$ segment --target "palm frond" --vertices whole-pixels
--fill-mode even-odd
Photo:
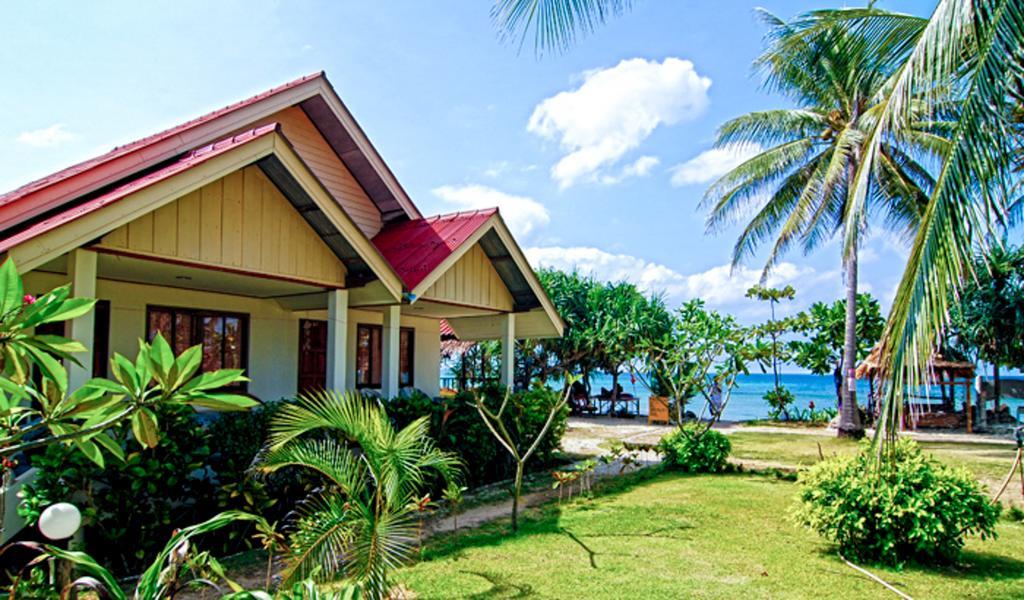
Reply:
[[[327,494],[312,498],[304,508],[289,539],[290,554],[287,566],[282,575],[282,587],[314,575],[322,581],[331,579],[344,568],[349,558],[349,550],[364,524],[353,507],[360,505],[337,494]]]
[[[491,16],[502,40],[518,44],[520,49],[532,32],[535,52],[539,55],[545,52],[568,50],[580,36],[588,35],[610,18],[623,14],[631,8],[634,0],[496,0],[491,11]]]

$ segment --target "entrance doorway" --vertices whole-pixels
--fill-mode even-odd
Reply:
[[[327,322],[322,320],[302,319],[299,324],[300,328],[299,342],[298,383],[298,392],[302,393],[323,390],[326,384],[327,362]]]

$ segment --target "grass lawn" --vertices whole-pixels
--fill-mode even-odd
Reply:
[[[519,535],[509,536],[506,523],[494,523],[459,535],[434,538],[424,550],[424,560],[399,572],[397,579],[416,592],[419,599],[448,598],[818,598],[822,597],[895,598],[893,594],[843,564],[820,538],[794,524],[787,516],[796,495],[796,484],[765,476],[742,474],[691,477],[665,474],[646,481],[612,483],[618,488],[597,498],[559,506],[550,504],[528,512]],[[1024,597],[1024,524],[1003,520],[999,525],[999,540],[970,540],[960,566],[943,569],[907,568],[901,571],[872,568],[874,572],[915,598],[969,598],[1004,599]]]

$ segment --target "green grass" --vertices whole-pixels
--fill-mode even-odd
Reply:
[[[893,594],[844,565],[824,540],[794,524],[788,516],[796,494],[795,484],[763,476],[743,474],[690,477],[667,474],[629,486],[624,481],[598,498],[561,506],[550,504],[528,512],[519,535],[509,536],[506,523],[495,523],[458,535],[435,538],[424,551],[424,561],[399,572],[397,579],[416,592],[420,600],[439,598],[814,598],[818,597],[895,598]],[[1020,598],[1024,589],[1024,524],[1004,520],[998,525],[999,539],[987,541],[969,540],[961,566],[943,569],[907,568],[901,571],[872,568],[874,572],[915,598]]]

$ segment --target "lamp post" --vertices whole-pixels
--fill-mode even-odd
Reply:
[[[81,513],[77,507],[70,503],[62,502],[48,506],[41,514],[38,523],[38,527],[43,536],[54,541],[66,540],[74,536],[81,526]],[[59,564],[55,561],[51,562],[50,581],[61,594],[71,578],[71,564],[61,560]]]
[[[81,513],[77,507],[69,503],[62,502],[51,505],[44,510],[39,518],[38,527],[40,531],[46,538],[56,541],[70,538],[77,532],[81,524]]]

